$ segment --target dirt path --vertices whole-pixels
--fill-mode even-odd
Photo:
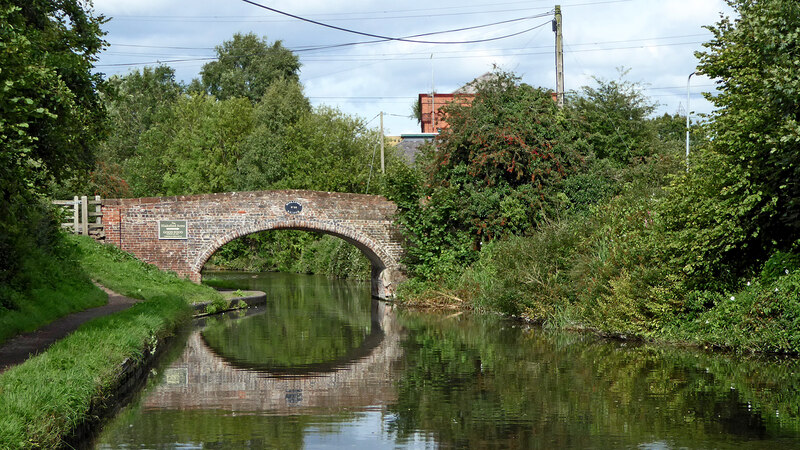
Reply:
[[[19,335],[0,345],[0,372],[4,371],[11,366],[22,363],[31,356],[42,352],[55,342],[65,337],[84,323],[95,318],[112,314],[126,309],[141,300],[126,297],[111,291],[103,286],[97,285],[108,294],[108,304],[67,315],[35,331]]]

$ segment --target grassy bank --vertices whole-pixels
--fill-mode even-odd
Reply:
[[[31,246],[20,259],[20,275],[10,283],[1,287],[0,298],[0,344],[11,337],[20,333],[32,331],[64,315],[105,304],[108,296],[101,290],[91,283],[90,276],[73,262],[77,257],[77,250],[74,246],[58,243],[53,251],[46,251],[41,248]]]
[[[146,264],[113,246],[107,246],[98,244],[92,240],[70,235],[67,240],[74,246],[77,253],[76,262],[91,278],[115,292],[134,298],[145,300],[167,297],[179,298],[190,304],[199,303],[216,299],[221,299],[221,295],[209,287],[192,283],[178,277],[171,273],[165,272],[150,264]]]
[[[39,355],[0,374],[0,448],[56,448],[64,444],[64,439],[107,402],[117,384],[123,362],[141,360],[161,338],[171,334],[180,323],[190,317],[189,303],[215,299],[220,295],[207,286],[200,286],[155,269],[110,246],[104,246],[84,238],[71,237],[67,239],[72,248],[72,262],[90,277],[118,292],[144,301],[123,312],[89,322]]]

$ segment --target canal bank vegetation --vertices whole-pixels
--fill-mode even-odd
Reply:
[[[83,270],[72,263],[75,258],[76,249],[66,244],[65,237],[52,222],[52,216],[46,205],[37,205],[26,213],[28,230],[35,230],[33,239],[21,236],[15,241],[13,250],[8,256],[16,257],[14,274],[4,273],[10,279],[0,287],[0,344],[17,334],[32,331],[64,315],[107,303],[107,294],[94,285]]]
[[[94,280],[115,292],[135,299],[152,300],[158,297],[179,298],[189,305],[222,299],[222,294],[207,286],[190,282],[177,276],[173,273],[159,270],[156,266],[141,261],[112,245],[102,245],[87,237],[69,235],[66,240],[76,249],[74,262]]]
[[[67,439],[82,425],[113,405],[123,367],[140,363],[161,344],[164,338],[174,333],[177,327],[191,316],[191,303],[212,300],[221,295],[209,287],[195,284],[142,262],[112,246],[105,246],[85,237],[70,236],[65,241],[71,258],[60,262],[83,272],[85,279],[94,279],[119,293],[143,300],[127,310],[89,322],[42,353],[0,374],[0,448],[55,448],[64,446]]]
[[[217,251],[206,264],[205,269],[237,270],[255,272],[282,272],[325,275],[333,278],[369,280],[371,275],[371,265],[361,251],[339,238],[318,233],[290,230],[276,230],[251,235],[229,242]]]
[[[746,352],[800,353],[800,185],[796,182],[800,143],[796,117],[800,108],[797,95],[800,83],[790,49],[799,45],[800,5],[792,1],[774,0],[766,2],[731,1],[737,19],[724,18],[710,29],[715,36],[698,55],[700,72],[718,80],[718,93],[709,97],[717,109],[694,131],[691,158],[684,161],[679,116],[650,117],[654,107],[631,82],[598,80],[597,87],[586,87],[561,111],[544,100],[549,97],[503,73],[482,85],[472,107],[450,106],[447,114],[451,127],[439,136],[424,165],[393,181],[391,196],[403,207],[402,218],[412,244],[407,261],[413,278],[400,293],[408,302],[448,301],[517,316],[549,326],[592,330],[620,337],[681,341]],[[533,111],[534,122],[523,118]]]

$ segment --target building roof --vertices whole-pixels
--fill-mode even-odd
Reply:
[[[493,72],[488,72],[480,76],[467,83],[453,92],[455,94],[476,94],[479,84],[496,79],[497,75]]]
[[[411,163],[415,162],[416,155],[420,146],[432,140],[437,134],[435,133],[417,133],[413,134],[402,134],[400,143],[395,146],[399,149],[404,158]]]

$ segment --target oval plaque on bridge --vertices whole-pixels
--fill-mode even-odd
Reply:
[[[302,206],[299,202],[293,201],[285,204],[285,211],[290,214],[297,214],[301,212],[302,210]]]

